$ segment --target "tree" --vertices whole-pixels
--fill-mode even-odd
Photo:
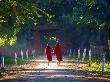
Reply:
[[[0,35],[0,40],[1,46],[8,45],[8,44],[12,45],[16,42],[17,38],[16,35],[20,33],[21,30],[22,32],[22,28],[26,28],[25,27],[28,22],[28,21],[32,21],[35,26],[39,24],[42,20],[45,21],[50,21],[50,20],[52,16],[50,15],[46,12],[45,11],[45,10],[39,8],[39,4],[37,3],[39,0],[38,1],[34,0],[30,1],[32,0],[23,1],[25,0],[1,0],[0,3],[0,30],[1,28],[0,32],[1,36]],[[29,26],[28,30],[32,29]]]
[[[106,29],[110,27],[109,20],[110,22],[109,14],[110,16],[110,1],[108,0],[73,0],[75,1],[71,0],[51,0],[50,4],[48,6],[47,11],[52,14],[55,15],[53,21],[57,23],[61,28],[62,29],[62,33],[61,33],[65,40],[69,40],[69,42],[74,44],[74,42],[77,43],[77,46],[80,45],[79,48],[82,44],[82,46],[86,43],[88,43],[89,46],[89,43],[93,42],[98,44],[99,45],[105,45],[107,41],[106,38]],[[79,41],[80,44],[78,44],[78,42],[76,41]],[[83,39],[83,41],[80,40]],[[74,38],[73,36],[74,33]],[[67,37],[68,35],[68,39]],[[73,39],[74,41],[72,41]],[[78,37],[75,37],[76,36]],[[98,37],[100,38],[97,38]],[[78,39],[79,38],[81,39]]]

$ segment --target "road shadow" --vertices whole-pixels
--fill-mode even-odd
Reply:
[[[105,79],[101,79],[101,76],[97,75],[94,74],[94,78],[93,75],[91,77],[91,73],[96,71],[81,70],[65,69],[46,69],[42,68],[40,69],[25,69],[25,72],[21,72],[21,75],[16,77],[15,79],[4,80],[0,82],[58,82],[56,81],[61,82],[110,82],[110,79],[106,77],[103,78]]]
[[[102,71],[92,71],[76,68],[78,69],[74,68],[76,69],[72,68],[68,68],[68,67],[73,65],[74,63],[74,67],[79,65],[79,64],[73,61],[68,60],[64,60],[61,64],[62,65],[57,66],[56,64],[56,60],[53,60],[50,64],[50,66],[47,66],[46,59],[45,61],[43,56],[42,59],[38,60],[35,60],[37,61],[35,62],[40,64],[34,68],[30,69],[31,68],[24,68],[17,72],[16,71],[17,75],[10,79],[10,77],[8,80],[4,80],[0,81],[1,82],[110,82],[110,77],[104,76],[102,76],[98,73],[100,72]]]

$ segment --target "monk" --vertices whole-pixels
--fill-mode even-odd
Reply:
[[[49,47],[48,43],[45,49],[45,54],[47,58],[48,62],[48,66],[49,66],[49,62],[52,61],[52,57],[51,50],[52,52],[50,45]]]
[[[61,45],[57,40],[57,43],[54,50],[54,53],[56,56],[57,63],[56,61],[57,65],[60,65],[61,60],[62,62],[62,49]]]

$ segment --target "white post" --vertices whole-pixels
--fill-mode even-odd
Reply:
[[[23,55],[23,51],[21,49],[21,55],[22,61],[24,59]]]
[[[15,63],[17,66],[17,53],[15,51]]]
[[[78,59],[80,59],[80,47],[78,50]]]
[[[107,54],[103,53],[102,58],[102,75],[104,75],[104,73],[105,69],[104,69],[106,61],[105,56]]]
[[[85,47],[83,54],[82,62],[83,61],[84,61],[86,54],[86,49]]]
[[[26,51],[26,57],[28,60],[28,48]]]
[[[2,56],[2,67],[4,67],[4,56]]]
[[[35,57],[35,50],[36,49],[32,50],[32,56]]]
[[[68,55],[66,53],[66,49],[64,52],[65,55]]]
[[[70,51],[69,56],[71,56],[71,48]]]
[[[64,50],[64,54],[65,56],[65,52]]]
[[[89,51],[89,61],[91,61],[91,48]]]

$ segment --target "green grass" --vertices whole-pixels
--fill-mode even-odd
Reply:
[[[5,61],[5,65],[11,65],[15,64],[15,62],[13,58],[8,58],[10,57],[6,58],[5,59],[4,63]]]
[[[5,60],[5,65],[15,65],[15,61],[14,58],[8,57],[6,57]],[[30,61],[34,59],[35,59],[35,57],[33,58],[34,57],[29,57],[29,59],[27,60],[26,58],[22,60],[22,58],[17,58],[17,62],[19,64],[17,65],[22,64],[27,61]]]
[[[93,70],[99,73],[100,74],[102,74],[102,62],[98,63],[100,62],[96,63],[98,62],[90,62],[92,63],[88,63],[87,65],[90,70]],[[110,75],[110,62],[106,62],[108,63],[105,63],[105,65],[104,69],[105,73],[103,74],[108,75]]]
[[[79,60],[80,63],[80,64],[84,63],[82,64],[86,64],[87,68],[90,70],[96,71],[93,73],[102,74],[102,64],[101,55],[100,57],[94,56],[92,57],[92,61],[89,61],[88,57],[86,58],[85,59],[82,63],[81,59],[82,61],[81,57],[80,59],[77,58],[77,55],[73,55],[75,56],[65,56],[66,59],[73,60],[74,61]],[[105,67],[104,70],[105,68],[105,73],[103,74],[108,75],[110,75],[110,61],[106,61]]]

